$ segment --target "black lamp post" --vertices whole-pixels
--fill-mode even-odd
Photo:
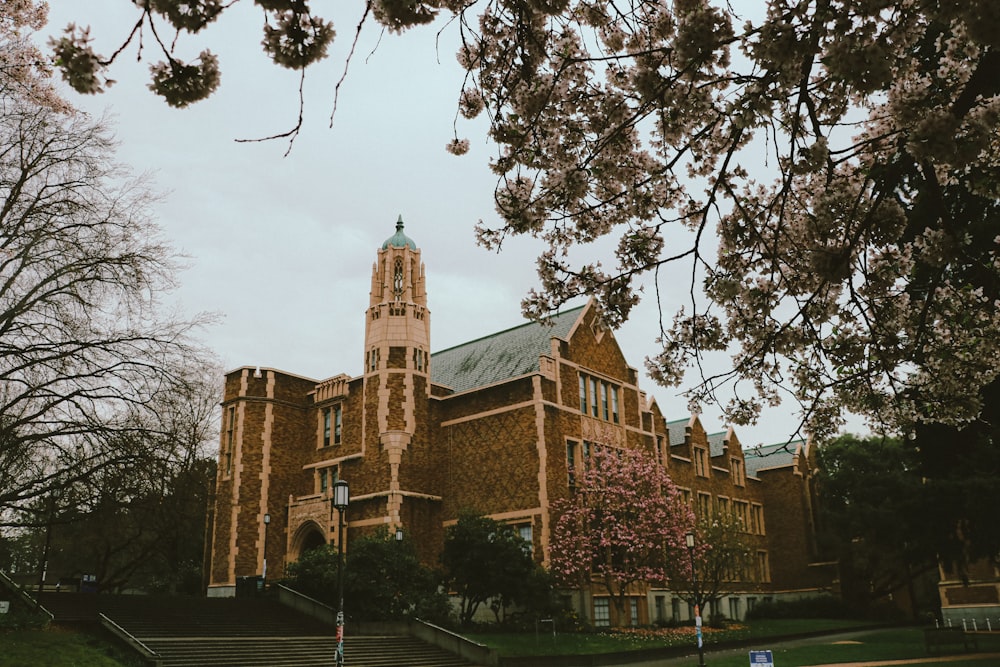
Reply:
[[[698,583],[694,556],[695,536],[693,532],[689,531],[685,536],[686,545],[689,553],[692,577],[692,585],[695,605],[694,603],[696,635],[699,659],[698,666],[705,667],[702,631],[702,627],[701,606],[702,602]]]
[[[263,550],[263,558],[262,581],[266,588],[267,566],[267,552],[268,530],[271,518],[269,513],[265,513],[263,519],[264,527]]]
[[[344,633],[344,584],[343,573],[344,569],[343,554],[344,529],[345,525],[345,513],[349,503],[349,484],[341,479],[333,484],[333,493],[332,504],[338,511],[339,530],[338,535],[338,596],[339,604],[336,622],[337,626],[336,637],[337,644],[336,651],[336,667],[342,667],[344,663],[343,639]]]

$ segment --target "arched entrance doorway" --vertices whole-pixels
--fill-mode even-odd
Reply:
[[[321,527],[316,523],[312,521],[307,521],[298,528],[292,541],[291,556],[291,560],[296,561],[306,552],[327,544],[327,541]]]

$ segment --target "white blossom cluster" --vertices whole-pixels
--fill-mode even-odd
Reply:
[[[539,317],[580,294],[596,294],[611,325],[621,323],[637,300],[636,279],[672,260],[687,260],[706,277],[661,336],[662,352],[647,363],[658,382],[676,385],[707,350],[733,350],[732,371],[702,379],[688,394],[694,404],[716,402],[718,390],[731,382],[751,383],[755,392],[729,401],[727,416],[737,423],[750,422],[789,391],[801,402],[804,426],[820,437],[838,429],[844,409],[868,416],[883,428],[907,429],[919,421],[964,424],[980,415],[982,388],[996,381],[1000,368],[1000,276],[998,272],[1000,97],[1000,5],[986,0],[955,3],[871,0],[771,0],[761,18],[744,21],[732,4],[692,0],[630,2],[493,0],[465,7],[460,62],[470,72],[461,112],[471,117],[481,97],[501,153],[492,166],[502,178],[496,199],[503,227],[478,230],[481,243],[497,247],[508,234],[533,234],[550,244],[538,265],[542,286],[524,301],[525,313]],[[619,239],[614,269],[571,261],[571,249],[610,234]],[[699,234],[692,248],[667,248],[662,235],[670,225],[685,225]],[[704,248],[715,238],[720,243],[714,257]]]

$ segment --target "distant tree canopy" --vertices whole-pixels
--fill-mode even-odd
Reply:
[[[113,161],[113,142],[104,124],[52,110],[19,97],[6,98],[0,126],[0,306],[0,524],[39,524],[32,508],[40,497],[65,491],[108,469],[141,467],[179,455],[177,439],[191,435],[177,433],[192,394],[193,373],[213,366],[213,359],[191,337],[201,318],[181,320],[159,308],[159,300],[172,286],[177,264],[149,214],[150,190]],[[207,437],[203,414],[184,424]]]
[[[941,433],[941,440],[928,436],[919,447],[916,441],[893,438],[843,436],[819,448],[816,482],[822,546],[840,561],[863,588],[847,592],[860,604],[882,597],[910,583],[915,577],[937,564],[938,558],[962,573],[970,562],[983,557],[996,562],[1000,551],[1000,530],[989,509],[1000,502],[1000,459],[992,437],[984,441],[974,429],[966,429],[954,440],[951,433]]]
[[[734,423],[753,423],[763,406],[791,396],[800,401],[802,422],[819,438],[834,434],[845,408],[905,434],[921,422],[962,426],[977,421],[1000,368],[998,242],[1000,77],[1000,11],[992,0],[943,3],[930,0],[771,0],[753,7],[703,0],[596,2],[589,0],[371,0],[358,11],[390,31],[401,31],[449,14],[462,42],[457,58],[467,72],[457,108],[464,118],[486,114],[499,154],[490,163],[498,178],[496,202],[500,225],[480,225],[480,243],[495,249],[511,234],[540,236],[550,246],[537,261],[542,287],[524,300],[525,313],[539,317],[581,294],[597,294],[609,324],[618,325],[638,300],[637,281],[650,273],[658,288],[666,264],[685,261],[692,285],[685,305],[661,316],[661,353],[648,362],[656,380],[669,386],[716,349],[734,352],[732,369],[706,374],[687,392],[692,401],[710,405],[730,382],[750,385],[723,405]],[[158,44],[165,59],[152,66],[152,88],[177,107],[211,94],[220,80],[216,58],[206,49],[191,63],[180,59],[166,29],[195,33],[235,4],[211,0],[152,0],[138,4],[135,27],[126,39]],[[302,70],[323,57],[335,31],[305,0],[254,0],[264,16],[263,50],[279,65]],[[106,84],[104,69],[122,50],[106,57],[93,53],[86,30],[75,29],[51,42],[64,77],[79,91],[96,92]],[[605,237],[618,240],[613,262],[576,261],[571,249]],[[456,136],[449,149],[461,154],[469,142]]]
[[[49,69],[29,37],[46,22],[46,4],[27,0],[4,3],[0,18],[0,384],[0,527],[38,528],[74,512],[86,514],[113,496],[121,505],[163,491],[163,485],[202,457],[204,445],[216,437],[215,413],[218,385],[214,359],[194,338],[194,332],[208,317],[181,318],[163,306],[180,266],[175,253],[162,238],[149,208],[156,194],[115,159],[115,143],[107,124],[76,113],[52,88]]]

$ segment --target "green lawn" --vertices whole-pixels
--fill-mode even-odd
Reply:
[[[694,627],[643,629],[586,633],[559,633],[554,637],[549,633],[478,633],[466,634],[471,640],[496,648],[501,655],[510,656],[602,653],[677,646],[693,646],[695,642]],[[720,630],[705,628],[705,646],[724,642],[837,630],[847,627],[854,628],[865,626],[864,622],[826,619],[775,619],[756,621],[750,625]]]
[[[768,620],[755,622],[744,628],[722,631],[711,631],[706,635],[707,663],[714,667],[747,667],[749,648],[716,652],[711,652],[711,645],[740,638],[754,640],[752,648],[773,650],[775,667],[802,667],[810,665],[904,659],[927,658],[922,628],[874,629],[849,641],[816,639],[809,645],[789,644],[780,646],[771,638],[807,632],[833,631],[847,627],[857,628],[860,624],[829,620]],[[648,630],[644,631],[568,634],[560,634],[553,638],[551,634],[481,634],[467,635],[472,639],[495,648],[503,655],[511,656],[598,653],[644,649],[668,646],[694,646],[692,628],[680,628],[670,632]],[[1000,634],[992,636],[980,636],[979,653],[1000,652]],[[988,663],[975,659],[975,654],[969,654],[968,659],[946,663],[948,667],[983,667]],[[666,660],[666,664],[694,664],[682,661]],[[936,663],[926,662],[913,665],[930,665]]]
[[[28,630],[6,631],[0,634],[0,667],[122,667],[128,664],[111,657],[117,654],[111,645],[85,634],[54,627],[46,630]]]
[[[922,629],[917,628],[900,628],[874,631],[849,642],[821,642],[807,646],[777,647],[768,646],[765,642],[755,648],[772,650],[776,667],[800,667],[822,664],[929,658],[925,649]],[[706,661],[714,667],[748,667],[748,652],[731,653],[711,655]],[[972,653],[965,659],[943,663],[950,667],[983,667],[988,664],[995,664],[996,659],[976,659],[976,654]],[[1000,652],[1000,636],[980,637],[979,644],[980,653]],[[911,663],[908,667],[928,666],[941,664],[928,660],[927,662]],[[955,652],[947,652],[952,657]]]

